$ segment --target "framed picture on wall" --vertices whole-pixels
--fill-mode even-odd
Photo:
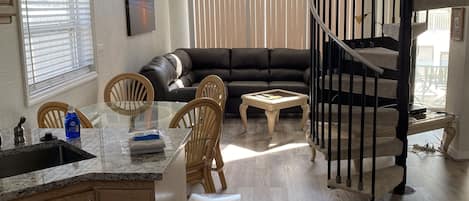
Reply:
[[[451,26],[451,39],[457,41],[463,41],[464,39],[464,26],[465,20],[464,22],[465,16],[465,8],[454,8],[452,9]]]
[[[155,30],[155,0],[126,0],[126,6],[127,28],[128,36],[133,36],[139,34],[150,32]]]

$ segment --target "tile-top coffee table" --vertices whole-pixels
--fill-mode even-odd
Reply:
[[[297,106],[301,106],[303,111],[301,123],[301,128],[303,128],[305,123],[308,118],[309,110],[308,100],[308,96],[303,94],[298,93],[279,89],[274,89],[272,90],[264,91],[242,95],[242,103],[239,108],[240,110],[240,115],[245,129],[247,129],[247,116],[246,111],[249,106],[254,107],[265,110],[265,114],[267,117],[268,127],[268,131],[271,136],[274,131],[275,124],[279,119],[279,110]]]

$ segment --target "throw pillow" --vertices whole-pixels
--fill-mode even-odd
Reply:
[[[177,56],[174,54],[169,54],[169,56],[173,57],[173,58],[176,62],[175,69],[177,74],[177,78],[180,78],[182,74],[183,68],[182,63],[178,56]]]

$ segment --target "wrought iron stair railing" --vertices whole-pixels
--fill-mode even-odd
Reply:
[[[349,46],[346,40],[364,39],[384,36],[383,31],[376,33],[376,21],[379,12],[385,13],[387,9],[392,11],[392,21],[395,22],[396,0],[391,1],[392,8],[386,8],[385,0],[371,0],[372,11],[368,14],[372,18],[368,29],[363,22],[356,26],[356,1],[352,0],[352,5],[347,5],[347,1],[336,0],[335,4],[334,11],[332,4],[333,0],[311,0],[310,28],[311,32],[311,90],[311,141],[320,149],[327,149],[328,179],[344,185],[350,188],[354,188],[353,184],[359,184],[355,187],[357,191],[370,189],[371,200],[374,200],[376,188],[376,165],[377,149],[376,145],[378,128],[377,121],[377,111],[380,106],[379,83],[385,70],[376,65],[365,58]],[[396,137],[402,141],[403,147],[402,154],[396,156],[396,165],[401,166],[404,170],[402,181],[395,192],[402,192],[405,185],[405,176],[406,159],[409,92],[409,75],[411,60],[411,38],[412,0],[400,0],[400,39],[397,43],[399,48],[399,65],[397,90],[395,100],[399,117],[398,125],[396,129]],[[364,162],[366,149],[365,144],[371,137],[371,183],[364,183]],[[354,123],[352,114],[355,107],[360,107],[360,117],[359,124]],[[372,108],[371,135],[365,130],[369,123],[366,119],[370,108]],[[359,158],[352,157],[352,147],[354,143],[359,144]],[[354,177],[352,171],[352,162],[357,165],[358,176]],[[365,17],[365,3],[361,0],[361,16]],[[377,10],[376,1],[382,1],[381,9]],[[343,171],[341,160],[346,160],[345,167],[346,171]],[[359,132],[354,134],[354,126],[359,126]],[[334,18],[333,13],[342,13]],[[384,14],[379,14],[384,23]],[[361,29],[356,37],[356,28]],[[353,13],[348,14],[350,7]],[[354,19],[348,19],[351,15]],[[369,29],[369,35],[365,34]],[[356,86],[358,82],[362,86]],[[370,185],[368,189],[365,185]]]

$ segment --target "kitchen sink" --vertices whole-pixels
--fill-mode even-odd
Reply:
[[[0,178],[3,178],[17,175],[48,168],[93,158],[96,156],[73,146],[61,140],[57,140],[57,141],[28,146],[20,147],[13,150],[8,150],[0,152]]]

